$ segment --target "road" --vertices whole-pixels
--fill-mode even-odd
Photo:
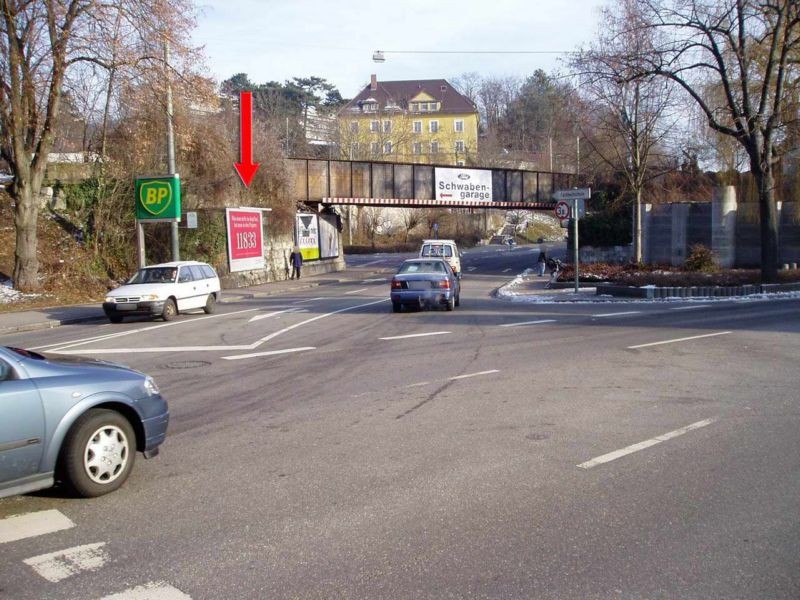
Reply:
[[[800,300],[594,304],[524,304],[495,300],[490,293],[536,260],[535,246],[510,249],[488,248],[466,252],[461,306],[455,310],[391,313],[385,273],[291,294],[224,304],[217,315],[185,315],[170,323],[139,321],[120,325],[86,324],[2,337],[0,342],[117,360],[153,375],[170,403],[173,421],[160,457],[147,461],[138,458],[132,476],[119,492],[94,500],[75,500],[55,491],[0,500],[0,529],[9,516],[47,511],[69,527],[0,544],[0,598],[260,598],[774,598],[800,598],[800,451],[797,358],[800,353]],[[354,272],[396,266],[398,256],[358,256]]]

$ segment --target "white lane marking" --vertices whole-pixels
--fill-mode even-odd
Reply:
[[[226,356],[220,357],[226,360],[234,360],[259,357],[285,354],[311,350],[315,350],[317,347],[300,347],[296,348],[286,349],[281,350],[267,351],[247,354]]]
[[[472,266],[467,268],[468,271],[474,271],[478,268],[476,267]]]
[[[621,316],[628,315],[639,314],[642,312],[640,311],[627,311],[623,312],[609,313],[593,315],[593,317],[608,317]]]
[[[282,314],[286,313],[299,312],[304,309],[288,308],[290,309],[281,310],[254,316],[247,322],[252,322],[269,318]]]
[[[711,418],[694,423],[687,426],[627,447],[595,458],[583,463],[576,465],[580,468],[587,469],[592,468],[601,464],[607,463],[627,455],[653,446],[663,442],[685,434],[693,430],[708,426],[713,423],[715,419]]]
[[[350,311],[384,302],[390,301],[388,297],[380,300],[374,301],[345,308],[316,316],[296,324],[292,325],[258,340],[257,345],[259,345],[281,335],[304,325],[336,314]]]
[[[496,369],[492,369],[494,370],[490,370],[467,374],[451,377],[448,379],[453,380],[458,380],[470,378],[485,375],[497,373],[500,371]]]
[[[368,290],[368,288],[362,288],[360,289],[354,290],[344,293],[347,295],[359,293]]]
[[[704,304],[700,304],[702,305],[696,305],[677,307],[673,307],[668,310],[690,310],[707,307],[711,305]]]
[[[430,384],[430,382],[426,381],[422,381],[424,382],[420,382],[403,386],[406,388],[422,387]]]
[[[0,521],[0,544],[37,536],[72,528],[76,525],[58,510],[53,509],[12,516]]]
[[[249,345],[221,346],[197,346],[144,348],[80,350],[67,352],[61,352],[62,348],[55,349],[51,352],[57,353],[86,355],[91,354],[111,354],[144,353],[187,352],[253,350],[270,340],[296,328],[314,321],[339,313],[357,309],[379,303],[389,301],[388,297],[380,300],[358,305],[319,315],[285,328],[267,336]]]
[[[415,334],[410,334],[398,336],[382,337],[378,339],[382,340],[394,340],[414,338],[449,334],[452,332],[446,331],[438,331],[436,332],[421,333]]]
[[[56,347],[60,350],[87,343],[131,335],[136,333],[147,332],[165,327],[169,327],[182,325],[190,323],[195,323],[202,320],[225,317],[260,310],[256,308],[226,313],[202,317],[198,317],[188,320],[171,322],[130,330],[75,340],[70,342],[63,342],[28,348],[31,350],[38,350],[52,347]]]
[[[522,322],[503,324],[500,325],[500,327],[510,327],[523,326],[536,324],[551,323],[557,321],[553,319],[545,319],[543,320],[538,320]]]
[[[151,582],[144,585],[136,587],[114,594],[102,597],[100,600],[191,600],[191,596],[184,593],[178,589],[164,582]]]
[[[100,542],[75,547],[26,559],[22,561],[34,569],[40,576],[49,581],[55,583],[84,571],[94,571],[100,568],[107,562],[108,558],[103,548],[106,542]]]
[[[507,268],[503,270],[502,273],[506,273],[512,270],[511,269],[511,268]]]
[[[387,281],[387,278],[374,278],[370,279],[366,279],[361,281],[362,284],[367,283],[383,282]]]
[[[383,259],[375,260],[361,264],[360,267],[375,265],[373,264],[378,264],[388,261],[386,260],[388,259],[384,258]]]
[[[629,346],[628,349],[635,349],[667,344],[705,338],[726,335],[732,333],[731,331],[725,331],[714,333],[694,336],[679,338],[657,342],[648,343],[639,345]]]

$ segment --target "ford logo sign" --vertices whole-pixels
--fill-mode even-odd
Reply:
[[[456,176],[461,180],[466,180],[470,179],[470,176],[468,174],[464,173],[463,173]]]

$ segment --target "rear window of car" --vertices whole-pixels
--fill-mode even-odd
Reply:
[[[208,265],[202,264],[204,265],[200,265],[200,267],[204,274],[206,278],[212,278],[217,277],[217,276],[214,270]]]
[[[437,261],[435,262],[422,262],[404,263],[399,269],[398,273],[445,273],[446,271],[445,265],[441,262]]]
[[[424,245],[421,255],[424,257],[429,257],[433,256],[440,257],[452,257],[452,247],[448,245],[438,244],[432,244],[430,245]]]
[[[193,276],[194,280],[201,280],[207,277],[204,273],[200,266],[196,265],[193,265],[189,267]]]

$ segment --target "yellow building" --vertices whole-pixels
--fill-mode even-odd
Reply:
[[[378,82],[376,75],[372,75],[370,84],[339,112],[339,138],[342,158],[353,160],[372,160],[459,165],[468,165],[477,153],[479,114],[475,105],[443,79],[429,80]]]

